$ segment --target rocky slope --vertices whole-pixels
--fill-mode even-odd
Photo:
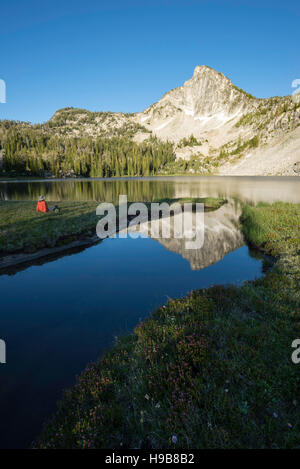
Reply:
[[[220,175],[246,175],[253,176],[257,175],[266,176],[274,175],[279,176],[300,176],[300,126],[289,132],[280,134],[272,139],[269,143],[248,152],[232,162],[228,162],[223,164],[218,171]]]
[[[121,137],[123,136],[132,137],[140,133],[146,134],[144,138],[149,137],[149,131],[144,127],[134,118],[134,114],[130,114],[107,112],[93,112],[82,109],[72,108],[65,108],[57,111],[50,120],[43,125],[43,128],[50,131],[55,134],[72,136],[97,137],[101,136],[106,137]]]

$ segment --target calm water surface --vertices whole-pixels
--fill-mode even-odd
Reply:
[[[250,202],[282,200],[300,202],[299,184],[297,178],[178,178],[157,179],[152,178],[145,180],[20,182],[0,183],[0,195],[2,199],[35,199],[43,192],[49,200],[97,200],[116,201],[119,194],[128,194],[128,200],[149,200],[160,197],[205,196],[225,196],[229,202],[218,211],[205,214],[206,235],[203,248],[199,250],[186,250],[184,240],[172,239],[168,240],[142,239],[107,239],[94,246],[76,253],[69,253],[54,260],[42,260],[39,265],[26,266],[14,272],[2,272],[0,279],[1,308],[0,315],[0,336],[7,343],[7,364],[0,366],[0,447],[26,447],[40,433],[43,423],[55,409],[56,401],[62,396],[62,390],[75,382],[75,378],[84,368],[89,361],[97,359],[114,341],[114,337],[132,330],[137,323],[170,297],[182,297],[190,290],[223,283],[239,283],[262,275],[262,260],[246,247],[237,224],[240,213],[240,202]]]

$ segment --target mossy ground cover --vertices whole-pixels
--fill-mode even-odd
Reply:
[[[35,213],[36,202],[30,201],[0,201],[0,254],[22,251],[27,252],[33,252],[46,247],[52,247],[63,244],[67,244],[76,239],[82,234],[95,235],[96,225],[99,219],[95,212],[99,202],[94,201],[82,202],[67,201],[61,202],[51,202],[49,206],[58,205],[61,211],[58,213],[53,212],[41,213]],[[189,202],[198,203],[204,203],[206,210],[216,210],[227,201],[220,198],[187,198],[185,199],[156,199],[158,203],[167,202],[170,204],[177,202],[181,204]],[[145,203],[150,209],[150,202]]]
[[[277,202],[271,205],[260,202],[256,208],[249,206],[245,206],[243,212],[242,218],[243,226],[243,231],[248,240],[254,245],[263,249],[274,256],[299,255],[300,243],[300,209],[299,204]]]
[[[291,359],[293,340],[300,336],[299,285],[299,205],[284,204],[260,205],[256,207],[244,207],[242,218],[244,232],[249,241],[276,257],[276,263],[265,277],[241,286],[218,286],[192,292],[183,299],[174,299],[156,310],[149,319],[139,324],[131,335],[118,339],[115,345],[98,362],[90,364],[78,379],[75,386],[66,391],[55,416],[46,426],[41,437],[33,446],[46,448],[300,448],[300,368]]]

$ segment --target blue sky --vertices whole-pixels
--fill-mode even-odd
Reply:
[[[80,0],[65,1],[49,0],[12,1],[3,3],[0,8],[0,79],[5,80],[7,88],[6,104],[0,104],[0,119],[4,118],[40,122],[47,121],[57,109],[68,106],[79,107],[91,110],[105,110],[129,112],[140,111],[159,99],[167,91],[182,84],[191,76],[196,65],[206,64],[225,74],[238,86],[259,97],[292,94],[291,81],[300,77],[300,1],[197,0],[112,0],[108,1]]]

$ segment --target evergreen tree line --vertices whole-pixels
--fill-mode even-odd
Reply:
[[[66,137],[47,134],[31,127],[14,125],[7,128],[0,127],[0,147],[3,157],[3,168],[5,172],[15,172],[41,176],[47,173],[57,176],[72,174],[87,177],[147,176],[157,174],[168,163],[175,160],[175,156],[172,144],[159,142],[156,138],[152,138],[146,142],[137,143],[126,137],[102,138],[94,139],[86,137]]]

